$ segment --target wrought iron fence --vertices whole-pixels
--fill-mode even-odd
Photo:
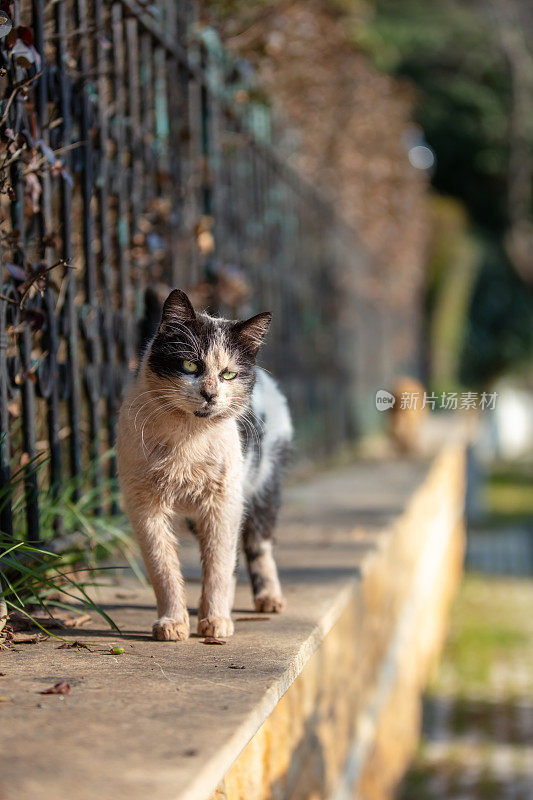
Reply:
[[[25,477],[23,501],[29,539],[39,539],[39,485],[34,463],[41,452],[48,456],[43,488],[57,495],[71,479],[100,488],[102,509],[109,503],[103,487],[115,471],[112,456],[103,466],[99,457],[114,445],[116,408],[129,374],[137,362],[146,287],[184,286],[202,305],[235,315],[267,309],[274,311],[274,326],[263,359],[289,393],[301,452],[324,453],[353,436],[358,425],[367,425],[372,389],[388,378],[386,320],[371,292],[371,264],[348,227],[314,189],[297,177],[249,122],[254,115],[233,100],[233,88],[220,57],[198,25],[196,2],[161,0],[148,5],[134,0],[36,0],[1,4],[0,34],[13,27],[0,41],[0,81],[3,100],[0,113],[0,176],[2,196],[2,285],[0,303],[0,469],[4,487],[20,469]],[[5,495],[1,509],[1,530],[12,531],[14,500]]]

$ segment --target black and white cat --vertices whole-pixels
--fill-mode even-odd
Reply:
[[[268,311],[244,321],[232,321],[195,312],[185,292],[174,290],[165,301],[161,321],[143,356],[138,373],[126,393],[118,419],[117,460],[125,507],[139,543],[157,599],[158,618],[152,627],[155,639],[182,640],[189,636],[189,622],[177,546],[177,535],[182,526],[193,527],[198,536],[204,572],[197,627],[199,635],[228,636],[234,632],[231,617],[238,538],[241,533],[257,611],[282,611],[284,603],[272,550],[273,534],[280,504],[281,480],[293,433],[287,403],[273,379],[254,363],[272,316]]]

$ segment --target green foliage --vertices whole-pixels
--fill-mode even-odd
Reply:
[[[501,241],[485,233],[480,273],[471,301],[468,316],[468,327],[460,369],[460,378],[463,382],[480,388],[495,379],[512,365],[516,368],[521,364],[526,365],[530,359],[533,348],[533,300],[530,290],[524,286],[508,262]]]
[[[369,50],[378,68],[410,79],[418,88],[417,118],[429,143],[437,153],[437,166],[432,182],[439,191],[461,198],[468,207],[471,217],[480,224],[503,229],[506,223],[505,187],[508,153],[507,134],[510,88],[508,68],[495,32],[484,15],[467,3],[456,0],[376,0],[372,4],[374,14],[362,26],[354,28],[356,40]]]
[[[38,605],[49,613],[52,606],[71,608],[81,605],[100,614],[112,627],[117,628],[110,617],[89,597],[88,588],[98,585],[96,579],[102,570],[114,568],[98,566],[103,559],[119,554],[127,561],[140,580],[145,581],[138,567],[136,546],[126,531],[125,517],[121,514],[95,514],[95,509],[101,505],[103,495],[110,504],[116,497],[116,483],[112,480],[96,489],[89,487],[89,477],[94,465],[79,480],[71,482],[57,497],[52,491],[40,491],[41,543],[26,542],[23,485],[26,468],[19,469],[12,477],[10,484],[0,489],[0,507],[11,501],[13,509],[14,530],[12,534],[0,531],[0,601],[4,600],[9,610],[17,610],[33,619],[32,613],[28,610]],[[46,462],[38,457],[28,467],[40,476]],[[54,526],[60,517],[63,534],[58,535]],[[62,545],[60,553],[55,552],[58,544]],[[56,600],[59,591],[62,601]]]
[[[69,568],[65,558],[25,542],[17,541],[11,536],[0,532],[0,601],[3,600],[8,610],[15,610],[25,615],[47,634],[52,635],[26,608],[38,605],[49,614],[51,606],[73,608],[71,603],[57,600],[57,593],[61,592],[61,597],[69,598],[75,603],[98,613],[116,630],[119,630],[107,613],[94,602],[87,593],[88,585],[94,585],[94,581],[80,580],[76,579],[76,570]],[[53,600],[48,600],[52,594]]]

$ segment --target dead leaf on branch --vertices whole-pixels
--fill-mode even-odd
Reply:
[[[53,270],[60,267],[73,268],[67,259],[61,259],[54,264],[50,265],[43,261],[36,271],[31,274],[30,276],[20,288],[21,298],[19,302],[19,307],[23,308],[24,302],[30,293],[33,287],[46,275]]]

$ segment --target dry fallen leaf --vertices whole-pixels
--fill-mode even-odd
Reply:
[[[70,684],[64,681],[55,684],[54,686],[40,692],[40,694],[66,694],[70,693],[71,689]]]
[[[225,641],[218,639],[214,637],[208,636],[203,640],[203,644],[214,645],[225,645],[226,643]]]
[[[82,648],[89,649],[89,645],[83,642],[76,640],[74,641],[67,641],[57,647],[56,649],[69,649],[73,648],[82,649]]]

